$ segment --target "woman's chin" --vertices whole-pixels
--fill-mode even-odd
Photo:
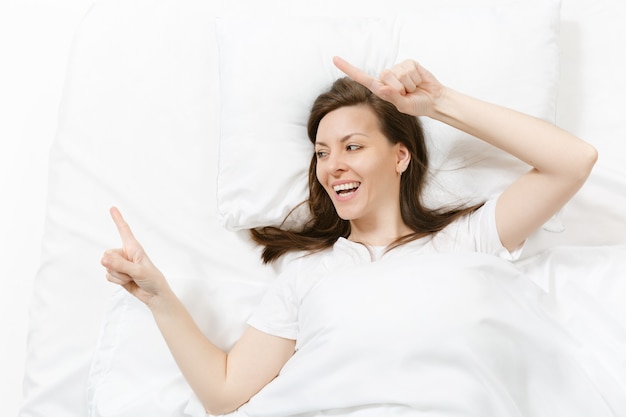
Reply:
[[[353,211],[355,210],[348,210],[344,208],[339,209],[338,210],[336,206],[335,208],[338,216],[343,220],[348,221],[352,221],[358,219],[358,214]]]

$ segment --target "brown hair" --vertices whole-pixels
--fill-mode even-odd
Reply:
[[[469,207],[457,207],[447,210],[426,208],[422,201],[422,195],[428,170],[428,156],[423,131],[418,118],[400,112],[390,103],[377,97],[366,88],[348,77],[338,79],[327,92],[323,93],[314,101],[310,114],[307,127],[309,140],[315,144],[319,124],[323,117],[334,110],[343,107],[361,105],[368,105],[377,116],[382,133],[392,144],[403,143],[412,155],[407,169],[401,177],[400,196],[401,219],[415,232],[399,238],[389,246],[388,250],[421,237],[441,231],[446,226],[456,219],[477,209],[481,204]],[[347,238],[350,233],[350,222],[339,217],[329,196],[317,179],[316,173],[317,157],[313,154],[308,173],[309,197],[303,204],[307,203],[312,217],[301,230],[288,230],[271,226],[251,230],[251,235],[254,241],[264,246],[262,257],[264,263],[273,262],[286,253],[292,251],[320,251],[333,245],[339,237]]]

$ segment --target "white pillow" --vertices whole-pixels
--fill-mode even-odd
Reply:
[[[558,50],[559,1],[534,0],[494,6],[447,7],[418,5],[407,10],[399,17],[356,18],[304,17],[222,18],[216,23],[220,60],[221,130],[217,198],[221,222],[229,229],[238,230],[268,225],[280,225],[289,211],[307,198],[307,171],[313,148],[306,136],[306,124],[310,107],[316,96],[328,88],[335,79],[343,75],[332,65],[332,56],[340,55],[375,76],[384,68],[407,58],[417,59],[445,84],[474,96],[519,110],[550,121],[554,119],[558,79]],[[500,192],[529,167],[507,154],[440,123],[425,119],[424,123],[432,158],[432,173],[425,199],[432,206],[483,200]]]

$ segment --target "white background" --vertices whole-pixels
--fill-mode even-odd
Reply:
[[[22,400],[22,384],[28,329],[28,310],[35,276],[38,268],[45,207],[49,150],[55,135],[58,112],[73,34],[83,16],[94,0],[0,0],[0,376],[0,416],[17,416]],[[574,114],[578,117],[561,117],[557,123],[585,137],[604,138],[602,128],[617,127],[609,139],[623,140],[623,94],[626,90],[623,76],[626,66],[626,58],[621,51],[625,32],[614,23],[617,19],[622,25],[626,9],[621,0],[563,0],[562,15],[566,21],[586,21],[584,26],[563,25],[562,30],[575,35],[582,45],[565,45],[563,51],[570,59],[569,63],[583,61],[592,62],[593,66],[585,66],[586,89],[583,94],[589,99],[584,112],[574,111],[581,103],[570,98],[579,96],[577,91],[563,91],[559,104],[562,114]],[[565,82],[578,76],[579,65],[565,65],[562,69]],[[617,112],[607,113],[607,98],[619,97]],[[602,160],[621,164],[624,156],[604,153]],[[609,49],[612,54],[600,54]]]
[[[0,414],[7,417],[16,416],[22,401],[22,386],[28,327],[28,310],[34,277],[38,267],[46,197],[48,152],[56,131],[56,119],[73,33],[92,2],[91,0],[0,0],[0,375]]]

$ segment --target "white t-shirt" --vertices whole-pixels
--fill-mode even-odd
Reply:
[[[266,333],[298,341],[299,328],[298,317],[299,307],[309,291],[317,282],[331,272],[357,265],[396,257],[402,257],[413,254],[450,253],[475,252],[494,255],[507,260],[516,260],[522,251],[522,247],[511,253],[502,245],[496,228],[495,217],[496,199],[488,201],[476,211],[455,221],[439,233],[413,241],[384,253],[384,247],[369,247],[341,238],[330,248],[321,252],[307,255],[292,255],[294,259],[288,260],[283,271],[267,292],[249,320],[248,324]]]

